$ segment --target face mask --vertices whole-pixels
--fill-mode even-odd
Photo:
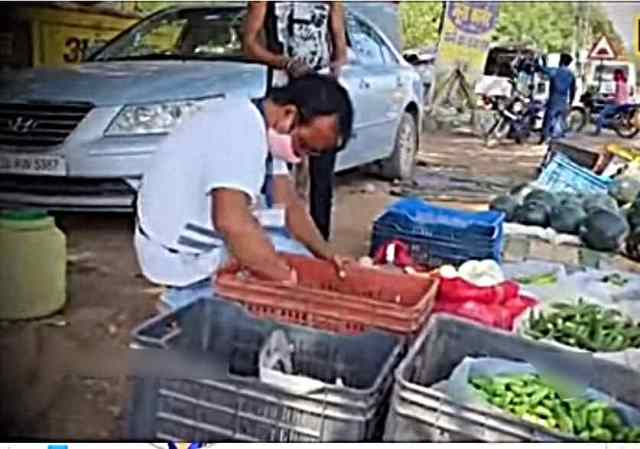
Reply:
[[[296,155],[293,149],[292,138],[289,134],[282,134],[270,127],[267,132],[267,137],[269,145],[269,150],[273,157],[277,158],[289,163],[296,164],[301,163],[301,158]]]

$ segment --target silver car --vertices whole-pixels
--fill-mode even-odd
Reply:
[[[191,111],[221,96],[239,95],[255,98],[265,95],[266,67],[246,61],[241,48],[241,32],[246,12],[245,6],[216,4],[209,6],[177,6],[152,15],[118,36],[82,64],[62,69],[33,69],[4,75],[0,82],[0,206],[35,206],[49,209],[129,211],[147,161],[164,137]],[[422,119],[422,84],[418,74],[398,53],[375,25],[356,13],[347,12],[349,63],[341,75],[341,82],[348,88],[355,106],[355,136],[338,158],[337,171],[372,163],[388,178],[406,178],[411,176],[419,141],[416,124]]]

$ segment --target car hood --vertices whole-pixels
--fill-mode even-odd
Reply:
[[[218,61],[129,61],[127,62],[101,62],[85,63],[74,66],[56,69],[50,68],[31,69],[0,75],[0,102],[21,102],[36,101],[59,102],[89,102],[97,106],[115,106],[119,105],[196,98],[232,92],[257,97],[264,96],[266,85],[266,70],[258,65],[240,62]]]

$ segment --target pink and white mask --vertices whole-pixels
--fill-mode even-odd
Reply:
[[[269,146],[269,150],[273,157],[284,161],[288,163],[296,164],[300,163],[302,159],[296,154],[293,148],[292,136],[288,134],[282,134],[272,128],[267,129],[267,137]]]

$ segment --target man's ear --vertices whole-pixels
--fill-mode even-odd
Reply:
[[[285,105],[282,110],[281,127],[279,131],[285,133],[289,133],[293,128],[299,120],[298,111],[297,107],[293,105]]]

